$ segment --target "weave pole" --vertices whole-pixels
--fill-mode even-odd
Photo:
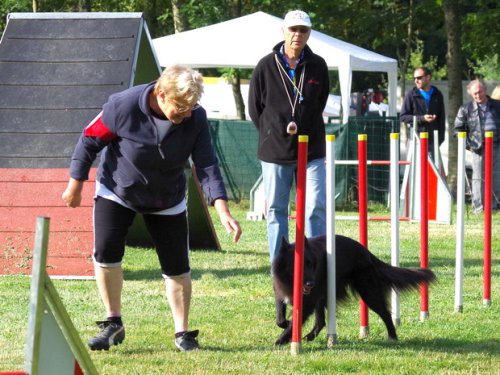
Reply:
[[[423,268],[428,268],[428,196],[429,198],[428,189],[428,133],[423,131],[420,135],[420,176],[421,180],[420,193],[420,225],[421,229],[420,238],[420,266]],[[420,286],[420,321],[426,321],[429,317],[428,288],[428,283],[422,283]]]
[[[484,171],[485,182],[484,185],[484,244],[483,267],[483,306],[491,306],[491,245],[492,213],[492,189],[493,149],[493,132],[489,131],[485,133]]]
[[[38,216],[36,224],[35,243],[33,251],[32,282],[31,282],[28,326],[26,338],[26,357],[24,370],[27,374],[36,375],[52,374],[63,375],[97,375],[98,373],[67,312],[46,270],[48,247],[49,226],[50,218]]]
[[[359,236],[361,244],[368,248],[367,208],[367,204],[368,186],[367,182],[368,178],[367,171],[367,134],[359,134],[358,137],[358,202],[359,220]],[[369,333],[369,324],[368,309],[366,303],[360,298],[360,338],[366,338]]]
[[[46,275],[45,273],[47,260],[50,219],[49,217],[38,216],[36,220],[36,227],[33,253],[34,253],[32,269],[34,270],[31,280],[28,326],[25,353],[25,371],[28,373],[37,373],[40,366],[41,344],[41,337],[42,331],[39,327],[44,314],[44,294],[39,292],[44,289]]]
[[[458,139],[457,174],[457,211],[456,238],[455,273],[455,312],[460,313],[463,311],[463,288],[464,266],[464,225],[465,191],[465,162],[466,140],[466,132],[459,132],[457,135]]]
[[[399,268],[399,189],[399,181],[400,177],[399,170],[399,151],[400,147],[399,140],[399,133],[390,133],[390,190],[391,212],[391,265]],[[393,321],[396,327],[400,325],[400,305],[399,292],[393,289],[391,295],[391,312]]]
[[[308,136],[299,135],[298,140],[297,180],[296,187],[296,234],[295,241],[294,264],[293,304],[292,315],[292,330],[291,355],[297,355],[300,353],[302,321],[302,302],[304,250],[305,214],[306,180],[307,168]]]
[[[331,348],[337,341],[336,316],[336,251],[335,242],[336,244],[335,229],[335,135],[326,135],[326,223],[327,275],[327,347]]]

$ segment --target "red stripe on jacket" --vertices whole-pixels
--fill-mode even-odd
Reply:
[[[103,140],[108,141],[113,139],[117,136],[112,132],[110,131],[102,119],[102,111],[84,130],[84,135],[90,137],[97,137]]]

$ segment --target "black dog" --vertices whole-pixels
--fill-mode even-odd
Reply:
[[[392,288],[401,291],[413,289],[418,289],[420,283],[435,281],[435,274],[428,269],[420,268],[415,269],[394,267],[378,259],[361,244],[354,240],[344,236],[336,235],[336,297],[339,302],[347,299],[349,288],[352,293],[360,296],[370,309],[377,313],[386,325],[389,339],[397,340],[396,331],[387,304],[387,299]],[[305,239],[304,257],[303,304],[302,318],[304,323],[315,311],[315,323],[313,329],[303,338],[307,341],[314,340],[325,325],[325,313],[327,296],[326,236]],[[282,345],[290,342],[292,327],[291,322],[286,319],[286,303],[293,304],[293,283],[294,253],[295,245],[290,243],[283,239],[280,251],[273,263],[273,283],[276,301],[276,324],[284,330],[275,344]]]

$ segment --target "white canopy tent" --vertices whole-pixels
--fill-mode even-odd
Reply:
[[[216,24],[192,30],[154,39],[153,43],[160,65],[164,67],[176,63],[182,64],[194,67],[219,67],[254,68],[261,58],[272,51],[273,46],[283,39],[282,28],[283,19],[261,12],[257,12],[252,14]],[[396,116],[397,78],[397,61],[392,59],[334,38],[313,29],[308,44],[313,51],[324,58],[330,70],[338,70],[341,90],[343,114],[343,123],[347,122],[349,114],[351,86],[353,71],[387,72],[388,78],[388,90],[389,116]]]

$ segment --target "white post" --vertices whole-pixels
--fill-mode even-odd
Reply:
[[[440,159],[439,140],[439,134],[437,130],[434,130],[433,133],[433,140],[434,138],[433,147],[434,159],[433,161],[435,166],[438,171],[441,171]]]
[[[409,204],[410,208],[409,213],[410,220],[417,220],[415,212],[417,208],[417,204],[415,201],[415,197],[417,193],[416,187],[419,186],[417,178],[420,179],[420,174],[419,170],[420,166],[419,160],[419,141],[417,129],[417,117],[415,116],[412,118],[414,119],[411,137],[412,159],[410,160],[411,164],[410,173],[410,194],[409,198],[410,202]],[[418,205],[419,211],[420,212],[420,205]],[[418,220],[420,220],[420,215],[419,213]]]
[[[455,312],[461,313],[463,310],[463,303],[462,299],[463,291],[463,270],[464,232],[464,218],[465,196],[465,158],[466,132],[458,132],[458,138],[457,177],[457,199],[456,250],[455,277]]]
[[[390,133],[390,189],[391,211],[391,265],[399,268],[399,182],[400,178],[399,171],[399,149],[400,145],[399,140],[399,133]],[[395,326],[400,326],[400,307],[399,292],[393,289],[391,294],[392,318]]]
[[[335,238],[335,135],[326,135],[326,222],[327,260],[327,346],[331,347],[337,342],[336,317],[336,283]]]

